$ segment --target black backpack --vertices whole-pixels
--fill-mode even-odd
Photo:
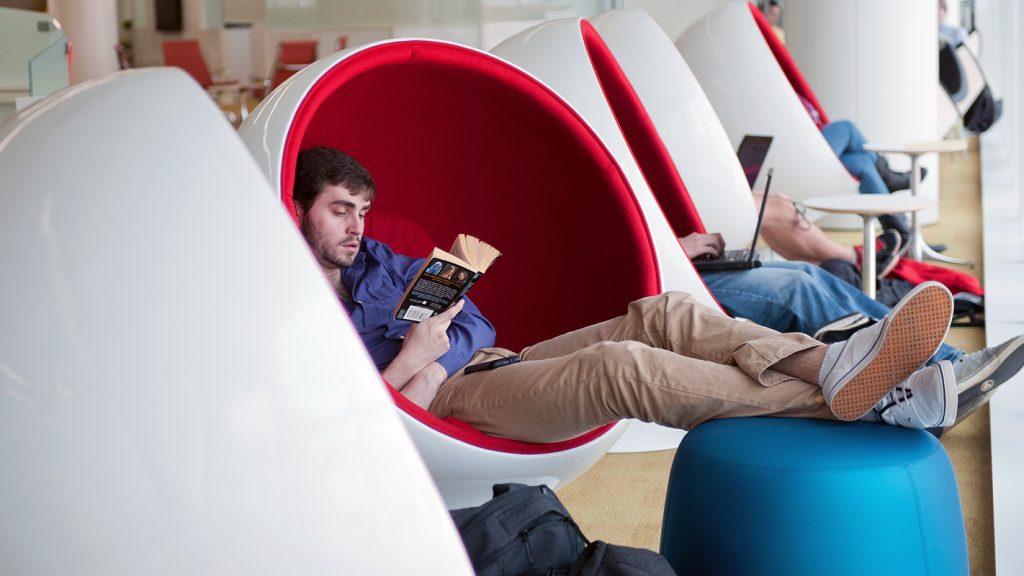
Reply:
[[[589,543],[558,498],[547,486],[527,486],[519,484],[498,484],[493,487],[494,498],[481,506],[450,511],[458,529],[477,576],[676,576],[664,557],[649,550],[610,545],[600,541]]]
[[[478,507],[450,511],[478,576],[498,576],[559,574],[555,569],[563,569],[562,574],[566,574],[588,542],[560,501],[547,486],[527,486],[519,484],[498,484],[493,487],[494,499]]]
[[[1002,109],[1002,100],[995,99],[988,85],[986,85],[970,107],[964,116],[964,126],[969,130],[976,133],[981,133],[987,130],[1001,117]]]

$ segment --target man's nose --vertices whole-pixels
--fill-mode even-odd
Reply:
[[[352,235],[356,235],[361,236],[363,232],[364,228],[364,219],[358,215],[354,215],[350,221],[349,226],[347,232]]]

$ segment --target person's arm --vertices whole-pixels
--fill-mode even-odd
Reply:
[[[448,374],[442,366],[436,362],[432,362],[416,373],[408,383],[400,392],[414,403],[424,409],[428,409],[431,403],[436,396],[441,385],[447,378]]]
[[[679,239],[680,244],[688,257],[693,260],[703,257],[717,257],[721,255],[725,246],[723,237],[720,233],[704,234],[694,232],[684,237]]]
[[[477,307],[469,298],[464,298],[464,306],[459,314],[454,317],[447,331],[450,344],[449,350],[437,359],[437,363],[444,368],[448,377],[466,366],[478,349],[494,346],[495,340],[495,330],[493,326],[483,315]]]
[[[464,301],[460,301],[447,310],[410,327],[403,340],[401,350],[382,372],[382,377],[397,390],[404,392],[404,389],[410,381],[428,365],[435,362],[449,351],[451,347],[448,331],[453,319],[464,308]]]
[[[449,377],[467,364],[477,350],[495,345],[495,328],[483,315],[470,298],[463,298],[461,312],[452,319],[446,331],[450,344],[449,348],[438,357],[431,359],[444,368]],[[402,282],[407,285],[413,281],[424,260],[395,255],[391,260],[394,271],[402,278]]]

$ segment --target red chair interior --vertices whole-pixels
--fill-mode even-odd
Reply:
[[[819,114],[821,119],[821,126],[829,123],[827,114],[797,66],[788,50],[775,33],[770,24],[759,9],[751,3],[747,4],[760,31],[769,47],[796,93],[802,96],[812,104]]]
[[[632,152],[660,206],[675,233],[681,237],[693,232],[706,233],[705,228],[673,161],[640,99],[612,53],[597,31],[588,21],[581,20],[581,29],[586,49],[607,101]]]
[[[363,162],[377,182],[378,194],[368,220],[369,235],[385,242],[407,243],[410,251],[434,242],[446,249],[458,233],[471,233],[498,247],[505,255],[472,290],[471,296],[497,328],[497,345],[514,349],[624,313],[626,303],[661,291],[654,250],[640,209],[615,159],[578,115],[547,88],[517,69],[483,53],[444,43],[424,41],[401,41],[368,48],[347,57],[317,81],[299,107],[286,138],[281,171],[282,199],[294,217],[291,197],[295,158],[300,150],[319,145],[335,146]],[[406,412],[455,437],[485,448],[524,453],[549,452],[584,443],[605,429],[560,444],[534,445],[488,437],[470,428],[448,428],[427,413],[418,413],[399,395],[395,396]],[[411,233],[401,221],[418,223],[424,234]],[[390,222],[375,226],[375,213],[387,212]]]
[[[201,86],[206,87],[213,85],[213,81],[210,71],[202,54],[197,40],[167,40],[162,43],[163,58],[166,66],[181,68],[191,75]]]
[[[627,143],[651,190],[675,234],[680,238],[692,233],[707,233],[704,225],[673,160],[638,95],[613,54],[594,27],[584,19],[580,24],[585,47],[604,94]]]

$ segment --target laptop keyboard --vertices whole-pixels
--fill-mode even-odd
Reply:
[[[749,249],[740,249],[738,250],[730,250],[724,251],[720,257],[716,259],[717,261],[726,262],[745,261],[749,259],[750,255]]]

